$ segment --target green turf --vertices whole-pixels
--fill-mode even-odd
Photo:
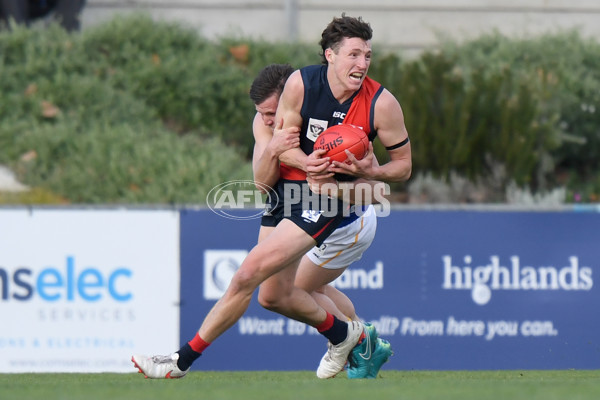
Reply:
[[[175,380],[149,380],[138,374],[0,374],[0,398],[6,400],[101,399],[105,400],[140,399],[187,400],[192,399],[227,400],[344,399],[378,400],[383,399],[450,399],[465,400],[498,399],[509,400],[600,399],[600,370],[590,371],[565,370],[561,371],[389,371],[383,371],[377,380],[349,380],[342,374],[334,379],[318,380],[313,372],[193,372],[183,379]]]

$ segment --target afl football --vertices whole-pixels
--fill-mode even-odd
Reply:
[[[312,150],[323,149],[327,151],[324,156],[336,161],[350,163],[344,150],[349,150],[358,160],[362,159],[368,151],[369,143],[369,139],[362,129],[349,124],[342,124],[329,127],[318,136]]]

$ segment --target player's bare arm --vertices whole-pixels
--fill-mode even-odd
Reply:
[[[284,152],[288,150],[299,146],[299,129],[294,126],[284,129],[282,129],[283,120],[279,121],[274,129],[264,124],[262,118],[258,112],[253,121],[253,131],[255,142],[252,161],[253,167],[254,181],[261,184],[256,186],[259,190],[264,191],[264,185],[273,186],[279,177],[279,156]]]
[[[276,116],[276,121],[283,121],[282,129],[297,127],[299,130],[302,125],[302,120],[300,112],[304,97],[304,86],[299,69],[289,76],[280,98]],[[285,151],[278,158],[287,165],[293,167],[306,171],[306,155],[300,148],[296,148]]]
[[[271,140],[273,134],[270,128],[264,124],[259,113],[257,113],[254,118],[252,125],[255,142],[253,150],[253,157],[252,161],[254,180],[258,189],[264,193],[264,185],[270,186],[273,182],[277,180],[279,176],[279,164],[278,155],[271,151],[266,151],[267,147]]]
[[[382,165],[377,165],[372,162],[373,153],[371,149],[361,161],[349,156],[351,164],[340,163],[333,160],[331,171],[340,173],[344,173],[367,179],[388,182],[399,182],[409,180],[412,169],[411,149],[401,107],[395,97],[385,89],[375,105],[374,123],[378,133],[379,140],[388,150],[390,161]]]

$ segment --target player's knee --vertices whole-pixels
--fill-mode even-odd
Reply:
[[[244,269],[240,268],[234,275],[229,285],[228,292],[229,290],[232,294],[237,293],[253,293],[256,288],[260,282],[257,282],[253,274]]]
[[[264,308],[271,311],[277,311],[283,309],[283,299],[279,296],[272,293],[266,293],[262,291],[259,291],[258,300],[259,304]]]

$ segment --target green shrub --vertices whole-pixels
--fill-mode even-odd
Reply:
[[[11,167],[22,181],[40,191],[29,198],[42,202],[107,203],[204,203],[209,188],[228,180],[251,178],[250,160],[253,143],[250,123],[255,112],[247,92],[258,70],[271,63],[288,63],[295,67],[320,63],[318,36],[312,44],[261,41],[227,36],[210,42],[194,30],[174,23],[156,22],[146,15],[122,16],[77,34],[69,34],[56,25],[45,28],[22,28],[0,32],[0,162]],[[570,200],[584,197],[592,201],[600,192],[596,174],[600,167],[600,111],[600,45],[572,31],[529,39],[511,39],[495,33],[464,43],[445,42],[437,51],[424,53],[416,59],[404,60],[396,54],[375,53],[369,74],[399,98],[411,139],[415,175],[432,177],[421,182],[439,182],[434,177],[450,178],[467,186],[495,185],[491,193],[498,193],[515,183],[528,190],[546,192],[557,186],[567,186]],[[375,149],[380,162],[387,162],[386,150],[376,140]],[[394,190],[407,191],[406,184],[394,185]],[[503,201],[499,196],[481,201]]]
[[[0,40],[0,162],[9,165],[26,184],[43,189],[74,203],[203,203],[207,192],[214,186],[227,180],[251,178],[250,165],[231,144],[224,144],[220,136],[199,130],[216,124],[217,118],[227,121],[208,94],[218,89],[214,84],[204,92],[194,83],[187,89],[185,71],[188,77],[201,76],[202,72],[180,54],[174,54],[174,49],[185,51],[203,47],[203,40],[175,26],[151,23],[149,19],[136,17],[129,21],[118,19],[105,26],[81,35],[69,35],[54,25],[47,30],[18,28],[10,33],[0,33]],[[196,126],[185,111],[196,107],[205,113],[210,123]],[[153,57],[156,46],[165,48],[164,62]],[[203,79],[218,82],[218,72],[215,66]],[[185,134],[178,135],[166,126],[186,127]],[[133,39],[129,42],[122,36],[128,25]],[[191,104],[190,95],[208,104]],[[48,196],[30,196],[41,201],[51,201]],[[245,121],[244,130],[248,131],[249,119]],[[221,132],[229,130],[221,125]]]
[[[525,39],[511,39],[497,33],[482,36],[475,40],[459,45],[455,43],[446,43],[444,51],[455,56],[459,65],[466,69],[485,69],[490,75],[499,70],[508,68],[529,80],[533,91],[539,102],[538,123],[550,123],[556,136],[558,146],[551,152],[553,164],[560,170],[575,170],[586,179],[593,179],[600,167],[600,138],[598,131],[600,124],[600,113],[597,106],[600,102],[600,43],[592,39],[585,39],[576,31],[566,31],[560,33]]]
[[[198,36],[197,32],[172,23],[157,23],[142,14],[125,18],[116,18],[101,26],[83,33],[82,48],[88,58],[98,63],[97,72],[109,84],[141,99],[173,128],[181,132],[193,130],[202,135],[219,136],[250,156],[253,142],[249,124],[255,112],[248,95],[250,84],[259,70],[269,63],[289,63],[296,66],[305,65],[310,53],[308,46],[291,46],[287,43],[267,43],[263,41],[254,42],[241,38],[226,37],[214,43]],[[236,58],[230,50],[238,46],[248,46],[247,59]],[[318,62],[318,56],[314,56],[314,62]]]
[[[580,191],[593,181],[600,167],[600,114],[597,109],[600,98],[600,44],[590,39],[583,39],[575,30],[525,39],[509,38],[497,33],[482,36],[474,40],[461,43],[447,41],[434,52],[424,53],[415,60],[403,61],[395,55],[384,55],[370,73],[398,97],[404,110],[406,122],[412,142],[415,173],[430,174],[448,178],[450,171],[475,181],[501,173],[504,187],[511,181],[533,190],[546,191],[557,185],[566,185]],[[379,155],[385,152],[379,147],[375,147]]]
[[[174,121],[179,131],[198,130],[221,136],[231,133],[229,128],[238,126],[250,119],[251,105],[245,102],[245,107],[239,107],[241,101],[247,97],[248,78],[242,70],[218,57],[219,49],[217,45],[202,38],[194,31],[172,23],[156,23],[146,16],[138,15],[127,18],[117,18],[100,27],[83,32],[82,45],[88,58],[99,64],[98,73],[106,83],[142,99],[165,121]]]
[[[238,153],[222,144],[218,138],[203,139],[191,134],[181,137],[167,131],[159,125],[140,124],[136,126],[121,124],[89,126],[83,131],[73,123],[66,122],[62,124],[40,126],[36,129],[21,135],[17,148],[31,157],[23,157],[13,166],[18,176],[29,185],[44,187],[74,203],[153,203],[157,204],[182,203],[204,203],[206,195],[211,188],[223,182],[234,179],[252,179],[249,164],[240,164]]]
[[[456,172],[473,180],[495,174],[495,168],[501,167],[506,171],[507,179],[503,184],[509,184],[509,178],[522,185],[536,184],[532,180],[542,168],[541,155],[549,150],[551,143],[546,140],[547,127],[537,122],[538,103],[528,81],[517,76],[508,68],[492,73],[479,69],[465,71],[458,68],[455,60],[443,54],[426,53],[420,58],[403,66],[398,88],[399,98],[405,112],[406,124],[413,142],[413,163],[416,170],[426,170],[438,176],[449,177],[451,172]]]

